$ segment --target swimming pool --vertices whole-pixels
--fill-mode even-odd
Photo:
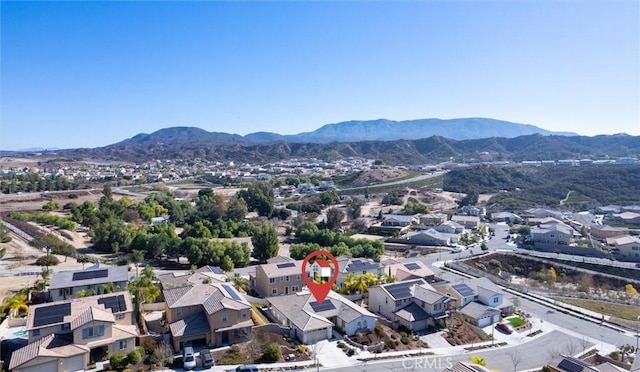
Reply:
[[[18,336],[18,337],[27,335],[27,331],[25,330],[21,330],[23,331],[17,331],[13,333],[14,336]]]

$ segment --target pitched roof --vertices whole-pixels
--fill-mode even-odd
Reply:
[[[474,319],[478,319],[486,316],[490,314],[499,313],[501,312],[496,309],[482,304],[477,302],[471,302],[458,311],[459,312],[470,317]]]
[[[606,241],[608,245],[612,245],[616,246],[629,244],[640,243],[640,239],[634,236],[626,235],[624,236],[606,238]]]
[[[409,279],[415,279],[429,277],[433,276],[434,272],[427,266],[421,261],[405,262],[391,262],[393,263],[388,263],[385,272],[392,276],[396,277],[398,281],[403,281]]]
[[[256,270],[262,270],[268,278],[277,277],[289,275],[301,275],[302,269],[303,260],[297,260],[290,262],[280,262],[269,264],[264,264],[257,266]]]
[[[363,271],[378,270],[382,270],[384,267],[384,265],[369,258],[353,258],[344,256],[340,256],[336,258],[338,262],[339,271],[343,273],[359,273]]]
[[[442,293],[435,290],[431,286],[427,284],[412,286],[413,292],[413,297],[426,303],[432,305],[439,302],[444,301],[452,301],[452,299]]]
[[[86,353],[90,351],[89,347],[74,344],[71,335],[63,335],[51,334],[29,344],[13,352],[10,361],[9,370],[13,370],[30,361],[39,357],[48,357],[56,359],[61,358],[66,358],[72,356]]]
[[[452,217],[452,221],[455,222],[459,221],[466,222],[479,222],[480,220],[481,219],[477,216],[457,215],[453,215]]]
[[[297,328],[306,331],[325,328],[334,324],[326,318],[337,317],[348,323],[362,316],[377,317],[367,310],[355,304],[344,297],[332,291],[330,291],[320,308],[313,296],[308,292],[301,292],[294,294],[267,298],[270,304],[289,319]]]
[[[413,280],[394,283],[387,284],[376,286],[383,289],[392,299],[396,300],[400,300],[405,298],[409,298],[413,297],[412,287],[417,285],[421,285],[423,284],[428,285],[424,279],[417,279]]]
[[[210,283],[208,284],[198,284],[170,289],[163,291],[166,303],[169,308],[176,308],[189,306],[202,305],[204,310],[210,315],[224,308],[238,310],[252,307],[249,302],[235,290],[232,285],[224,283]]]
[[[71,329],[75,329],[91,321],[115,322],[114,313],[124,313],[133,311],[133,306],[131,296],[128,292],[117,292],[108,294],[78,298],[35,305],[30,306],[26,322],[26,329],[33,329],[68,323],[70,324]],[[51,314],[44,314],[50,321],[42,321],[39,319],[45,311]],[[115,301],[116,307],[109,307],[111,301]],[[65,309],[63,305],[67,306]]]
[[[408,305],[396,311],[394,314],[400,318],[410,322],[420,321],[428,318],[429,314],[423,309],[418,305],[413,302]]]
[[[82,286],[103,284],[108,283],[127,282],[129,278],[128,266],[113,266],[95,265],[83,270],[63,271],[59,271],[53,274],[51,278],[50,290]]]
[[[169,325],[173,337],[185,336],[192,335],[209,332],[210,329],[207,317],[203,312],[198,312],[198,313],[191,315],[179,320],[174,322]]]

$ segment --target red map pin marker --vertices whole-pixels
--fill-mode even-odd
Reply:
[[[317,250],[306,256],[302,265],[302,274],[305,282],[318,303],[318,304],[322,304],[337,279],[339,271],[338,263],[334,256],[327,251]],[[324,284],[318,283],[314,281],[313,277],[309,277],[306,271],[310,260],[318,256],[323,256],[329,259],[319,258],[314,261],[318,266],[318,275],[321,277],[330,277]],[[328,261],[333,262],[333,270],[332,270]]]

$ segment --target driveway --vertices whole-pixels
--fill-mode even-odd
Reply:
[[[448,343],[442,335],[444,333],[440,332],[437,332],[422,336],[421,335],[420,339],[428,344],[430,348],[444,348],[451,347],[451,344]]]

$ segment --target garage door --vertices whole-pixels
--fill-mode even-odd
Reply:
[[[478,319],[478,326],[481,328],[488,326],[492,323],[491,320],[491,316],[486,316],[488,317],[485,317]]]
[[[327,332],[326,327],[325,329],[321,329],[313,331],[306,332],[306,343],[308,344],[312,344],[317,342],[323,340],[327,339]]]
[[[21,369],[16,370],[16,371],[21,372],[48,372],[57,371],[58,368],[57,365],[58,362],[54,360],[55,361],[48,362],[34,366],[28,367]]]

